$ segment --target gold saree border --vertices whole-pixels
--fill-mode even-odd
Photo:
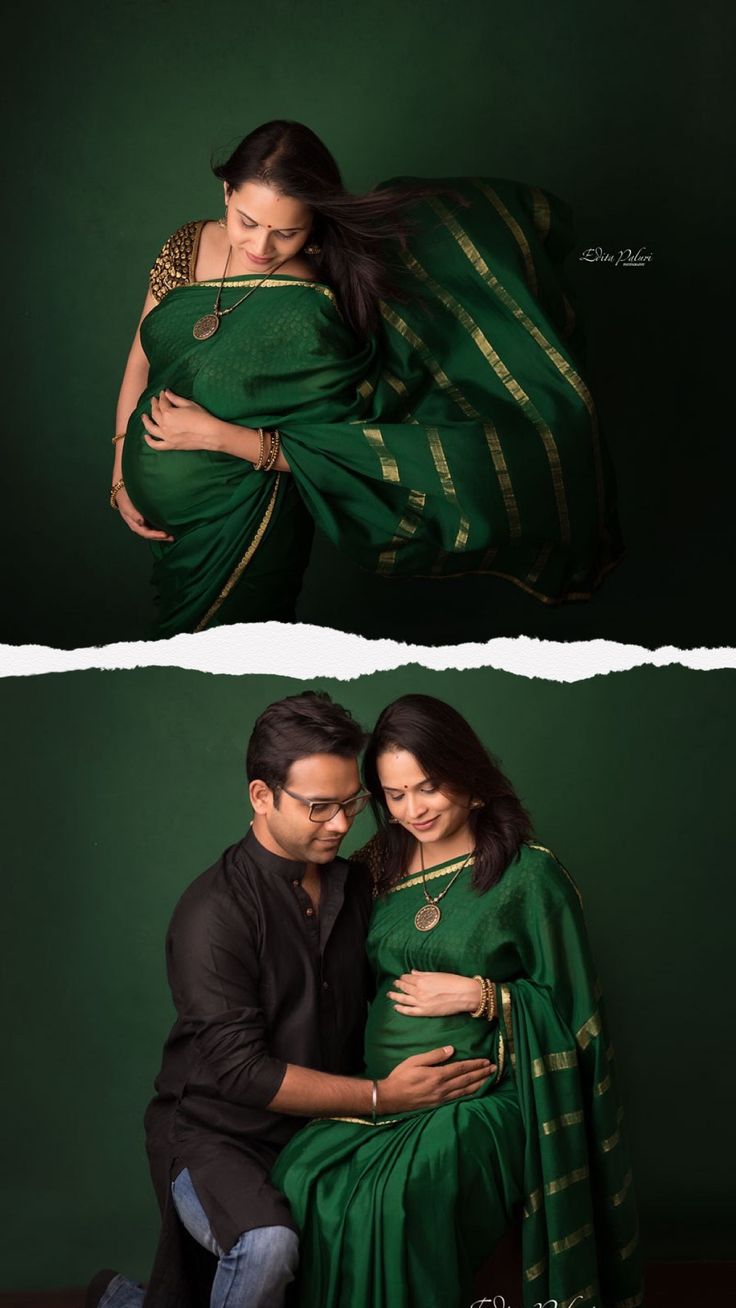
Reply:
[[[466,860],[459,858],[443,868],[423,874],[413,874],[390,888],[386,893],[391,895],[401,890],[423,885],[423,880],[430,881],[449,874],[466,865],[471,868],[476,860],[472,857]]]
[[[513,1029],[512,1002],[510,989],[508,985],[501,984],[500,988],[501,1000],[501,1006],[507,1038],[512,1069],[516,1069],[516,1056]]]
[[[583,905],[583,897],[574,879],[567,869],[554,852],[549,848],[539,843],[533,842],[526,842],[528,847],[538,851],[547,853],[555,862],[567,879],[574,890],[582,908]],[[595,997],[600,999],[600,992],[597,992]]]
[[[264,288],[291,287],[295,286],[311,288],[328,298],[337,306],[337,300],[333,291],[326,285],[304,279],[288,278],[284,276],[280,279],[268,278],[260,283],[259,289]],[[173,289],[184,291],[201,287],[219,288],[221,280],[204,280],[206,281],[189,282]],[[225,280],[225,288],[242,289],[250,286],[252,277],[258,275],[249,275],[237,279],[229,278]]]
[[[230,593],[254,555],[263,538],[272,516],[279,488],[281,473],[277,473],[272,493],[264,516],[249,546],[217,597],[204,616],[194,629],[195,633],[204,629]]]

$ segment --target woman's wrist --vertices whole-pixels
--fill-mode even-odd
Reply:
[[[227,454],[253,461],[257,455],[258,435],[257,430],[218,419],[213,419],[211,434],[206,438],[206,448],[214,452]]]

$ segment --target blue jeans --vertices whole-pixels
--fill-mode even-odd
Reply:
[[[294,1278],[298,1261],[298,1237],[290,1228],[282,1226],[259,1227],[243,1233],[228,1252],[224,1252],[216,1242],[188,1172],[185,1168],[172,1184],[173,1201],[181,1222],[196,1241],[218,1258],[210,1300],[210,1308],[281,1308],[286,1287]],[[142,1308],[145,1289],[117,1274],[101,1297],[98,1308]]]

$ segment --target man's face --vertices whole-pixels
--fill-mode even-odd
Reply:
[[[302,862],[321,864],[329,863],[337,854],[340,843],[351,827],[353,819],[347,817],[341,808],[334,817],[320,823],[309,819],[309,805],[285,792],[290,791],[308,801],[346,801],[362,791],[357,761],[326,754],[316,754],[301,759],[292,764],[282,788],[275,795],[264,783],[255,781],[250,786],[251,799],[256,815],[253,831],[264,846],[283,857]]]

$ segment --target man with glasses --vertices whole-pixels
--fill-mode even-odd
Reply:
[[[361,1078],[363,1033],[371,985],[364,948],[372,895],[367,870],[338,857],[339,845],[370,797],[361,787],[358,760],[365,739],[362,730],[347,711],[322,694],[309,692],[273,703],[258,719],[248,746],[247,773],[254,818],[248,834],[187,888],[175,909],[166,940],[168,976],[177,1017],[165,1046],[154,1098],[146,1114],[147,1149],[164,1220],[148,1292],[110,1270],[98,1274],[89,1286],[86,1308],[199,1308],[279,1308],[298,1263],[298,1239],[287,1201],[269,1182],[269,1171],[280,1149],[308,1116],[358,1115],[370,1120],[374,1099],[372,1082]],[[382,1112],[398,1112],[441,1103],[460,1090],[471,1094],[490,1073],[487,1059],[447,1063],[448,1051],[442,1048],[403,1061],[379,1086]]]

